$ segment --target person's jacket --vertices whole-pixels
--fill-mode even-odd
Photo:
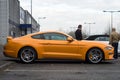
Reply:
[[[114,42],[119,42],[120,38],[120,35],[116,32],[115,31],[110,34],[110,39],[109,44],[116,43]]]
[[[81,30],[77,29],[75,33],[76,39],[78,40],[82,40],[82,34]]]

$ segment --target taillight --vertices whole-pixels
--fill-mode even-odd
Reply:
[[[7,37],[7,42],[8,42],[14,38],[11,37]]]

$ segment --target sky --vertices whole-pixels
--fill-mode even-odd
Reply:
[[[109,11],[119,11],[120,9],[120,0],[32,0],[32,15],[41,26],[40,31],[56,30],[59,31],[67,32],[71,31],[75,31],[78,25],[81,24],[83,27],[83,32],[87,33],[88,34],[100,34],[105,33],[106,29],[107,31],[109,26],[110,28],[111,20],[111,13],[109,12],[103,12],[104,10]],[[113,15],[113,27],[117,28],[118,31],[120,31],[119,27],[120,25],[120,12],[114,12]],[[26,10],[28,10],[31,14],[31,0],[19,0],[20,2],[21,7]],[[46,17],[45,19],[42,17]],[[92,24],[87,24],[90,23]]]

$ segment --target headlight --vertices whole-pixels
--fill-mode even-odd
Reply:
[[[106,45],[105,50],[112,50],[114,48],[111,46],[107,46]]]

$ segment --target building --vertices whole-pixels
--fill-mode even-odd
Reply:
[[[0,0],[0,45],[4,45],[6,42],[7,35],[8,36],[17,37],[31,33],[39,31],[39,27],[40,27],[38,23],[36,21],[30,14],[27,10],[24,10],[24,9],[20,7],[20,3],[19,0]],[[32,21],[32,26],[31,24]]]
[[[31,33],[38,32],[39,30],[40,25],[37,23],[37,22],[31,15],[28,11],[23,9],[24,8],[20,8],[20,26],[19,27],[21,31],[21,35],[25,35]],[[32,20],[32,21],[31,22],[31,20]],[[31,25],[31,23],[32,23],[32,24]]]
[[[20,30],[19,31],[20,18],[19,20],[20,14],[19,16],[20,12],[20,7],[19,9],[20,5],[18,0],[0,0],[0,44],[5,44],[6,42],[6,37],[9,36],[14,36],[12,37],[20,36],[20,32],[19,34]]]

